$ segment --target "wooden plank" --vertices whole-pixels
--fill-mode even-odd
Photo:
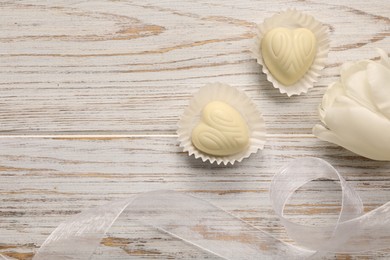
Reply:
[[[318,121],[316,109],[327,85],[337,79],[339,66],[343,61],[378,57],[374,47],[390,50],[389,21],[387,1],[376,1],[375,5],[362,0],[354,1],[352,8],[349,2],[339,2],[330,4],[325,1],[315,1],[309,4],[304,1],[271,1],[259,3],[254,1],[226,1],[219,3],[212,1],[151,1],[138,0],[129,2],[107,1],[54,1],[38,3],[34,1],[3,1],[0,10],[0,67],[0,132],[4,134],[98,133],[157,134],[174,134],[179,117],[194,92],[206,83],[219,81],[231,84],[246,92],[264,113],[269,132],[276,134],[299,133],[310,133],[313,125]],[[255,24],[288,6],[296,8],[311,14],[330,27],[331,49],[326,69],[316,88],[302,97],[287,98],[269,85],[249,51],[253,42]]]
[[[290,240],[269,205],[268,186],[276,170],[294,157],[319,156],[334,164],[361,196],[368,211],[388,201],[390,197],[389,163],[363,159],[341,148],[315,139],[310,135],[312,126],[319,121],[316,110],[327,85],[337,79],[341,63],[350,60],[379,58],[373,47],[390,50],[389,7],[387,1],[340,0],[333,4],[326,0],[304,1],[213,1],[209,0],[175,1],[134,0],[130,1],[39,1],[26,0],[22,1],[1,1],[0,9],[0,253],[14,259],[30,259],[48,235],[60,222],[81,211],[113,200],[156,189],[171,189],[186,192],[208,200],[259,227],[286,241]],[[206,83],[218,81],[231,84],[248,94],[262,111],[267,124],[269,139],[265,150],[232,167],[205,164],[181,152],[174,135],[178,119],[193,93]],[[331,49],[325,70],[315,89],[300,97],[287,98],[269,85],[249,51],[257,22],[288,7],[295,8],[313,15],[330,27]],[[94,259],[218,259],[208,254],[168,236],[144,227],[129,225],[127,218],[120,218],[95,252]],[[286,211],[293,220],[308,224],[325,224],[335,220],[340,206],[340,188],[333,182],[315,181],[302,188],[290,202]],[[335,259],[389,259],[390,250],[353,255],[337,255]]]
[[[0,253],[20,259],[26,255],[30,257],[50,233],[60,222],[85,209],[101,205],[113,200],[152,190],[167,189],[183,191],[208,200],[258,227],[263,229],[284,240],[289,241],[288,237],[269,204],[268,188],[273,175],[280,167],[295,157],[320,156],[334,164],[361,196],[366,205],[366,210],[370,210],[388,201],[390,196],[389,163],[377,162],[360,158],[345,150],[304,135],[290,136],[270,136],[264,151],[260,152],[239,164],[229,167],[206,164],[183,153],[176,143],[176,137],[99,137],[4,137],[0,138],[0,233]],[[205,254],[190,246],[148,228],[131,225],[124,219],[120,219],[105,238],[96,253],[97,259],[119,259],[131,256],[135,258],[171,259],[206,258]],[[312,223],[323,224],[336,220],[340,204],[340,188],[332,182],[316,181],[302,188],[292,200],[287,210],[291,218],[302,223]],[[389,256],[386,251],[360,254],[358,259],[364,259],[364,256]]]

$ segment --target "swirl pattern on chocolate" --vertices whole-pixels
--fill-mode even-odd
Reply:
[[[274,77],[280,82],[285,85],[291,85],[297,82],[305,74],[312,64],[316,54],[316,39],[313,33],[309,30],[305,28],[300,28],[292,30],[287,28],[279,27],[268,32],[263,39],[261,45],[264,62]]]
[[[192,132],[192,141],[195,147],[201,151],[211,155],[222,156],[234,154],[240,152],[246,148],[249,142],[249,133],[247,125],[245,121],[240,114],[232,106],[220,101],[213,101],[204,107],[200,123],[196,126]]]

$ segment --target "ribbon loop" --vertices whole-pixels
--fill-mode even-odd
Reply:
[[[121,213],[133,222],[153,227],[193,245],[206,252],[225,259],[243,260],[248,259],[299,259],[316,258],[335,253],[350,253],[388,248],[390,244],[390,202],[364,215],[363,205],[359,196],[330,164],[323,160],[312,157],[294,160],[275,175],[270,188],[270,199],[275,211],[285,226],[288,233],[301,247],[297,247],[286,243],[259,229],[206,201],[186,194],[172,191],[158,191],[145,193],[84,212],[63,223],[48,237],[35,256],[33,260],[52,259],[89,259],[105,234]],[[342,189],[342,206],[338,220],[334,225],[324,227],[306,226],[291,222],[284,215],[284,209],[287,202],[294,192],[307,183],[318,178],[325,178],[339,181]]]

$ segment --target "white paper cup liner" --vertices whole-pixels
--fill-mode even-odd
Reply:
[[[258,25],[257,35],[255,39],[255,45],[251,50],[258,62],[262,66],[262,70],[267,76],[267,80],[271,82],[275,88],[278,88],[281,93],[285,93],[289,96],[294,95],[298,95],[302,93],[306,93],[315,83],[320,75],[320,71],[324,68],[329,49],[328,28],[315,19],[311,16],[300,12],[296,10],[289,10],[276,14],[270,18],[266,18],[262,24]],[[291,29],[301,28],[305,28],[311,31],[315,35],[317,42],[317,52],[312,64],[308,71],[305,74],[299,81],[292,85],[286,86],[275,79],[264,63],[261,51],[261,42],[265,34],[271,30],[278,27],[283,27]]]
[[[265,142],[265,123],[261,114],[248,96],[234,88],[226,84],[216,83],[211,83],[201,88],[192,98],[189,105],[185,110],[178,123],[178,128],[177,132],[180,145],[190,156],[193,155],[197,158],[201,158],[204,162],[209,161],[210,163],[214,163],[227,165],[229,163],[233,165],[237,160],[239,162],[248,157],[253,153],[256,153],[259,149],[263,149]],[[204,153],[193,146],[191,139],[193,129],[200,123],[202,110],[206,105],[213,101],[221,101],[235,108],[241,115],[246,122],[248,126],[250,136],[249,145],[244,151],[228,156],[215,156]]]

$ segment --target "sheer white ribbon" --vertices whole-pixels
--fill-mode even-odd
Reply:
[[[171,191],[159,191],[144,193],[125,200],[115,202],[87,211],[75,216],[58,226],[46,240],[33,259],[37,260],[48,259],[89,259],[98,246],[102,238],[121,213],[129,218],[160,230],[189,243],[207,252],[225,259],[294,259],[317,258],[335,252],[351,253],[386,248],[390,246],[390,202],[385,204],[370,212],[364,214],[362,201],[359,196],[330,164],[318,158],[305,158],[294,160],[275,175],[270,188],[270,198],[274,209],[284,225],[290,237],[294,239],[301,247],[288,244],[259,229],[204,200],[182,193]],[[338,221],[335,225],[326,227],[306,226],[292,222],[285,218],[283,211],[287,202],[296,190],[307,183],[318,178],[325,178],[339,181],[342,189],[342,206]]]

